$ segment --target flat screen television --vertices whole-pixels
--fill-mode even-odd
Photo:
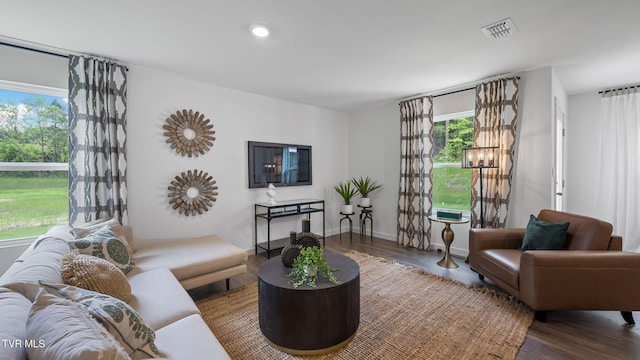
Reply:
[[[299,145],[248,141],[248,160],[249,188],[258,188],[267,187],[269,183],[273,183],[276,187],[289,186],[312,185],[312,147],[307,145]]]

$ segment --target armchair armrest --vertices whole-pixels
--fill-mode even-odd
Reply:
[[[469,263],[472,268],[478,269],[478,265],[476,257],[479,251],[487,249],[516,249],[520,247],[524,237],[525,229],[487,228],[477,229],[479,228],[471,228],[469,231]]]
[[[524,237],[525,229],[486,228],[483,229],[473,228],[469,230],[470,253],[473,250],[478,251],[488,249],[516,249],[520,247]]]
[[[635,285],[640,277],[640,254],[617,251],[569,250],[552,250],[536,251],[525,251],[521,258],[519,279],[521,300],[536,310],[607,310],[630,311],[640,310],[640,292]]]

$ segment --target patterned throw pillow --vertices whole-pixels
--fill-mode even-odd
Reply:
[[[131,287],[124,273],[114,265],[108,261],[91,255],[79,254],[78,250],[74,250],[62,257],[61,264],[61,273],[63,281],[65,284],[79,287],[115,297],[126,302],[131,298]]]
[[[154,358],[159,357],[159,352],[155,344],[155,333],[153,329],[147,325],[139,314],[133,308],[123,301],[106,295],[72,286],[54,285],[40,283],[50,293],[62,297],[86,307],[90,314],[105,326],[108,331],[116,338],[133,359],[144,358]]]
[[[40,288],[32,305],[25,325],[26,339],[32,339],[34,346],[27,347],[28,358],[34,360],[67,359],[71,360],[76,359],[82,360],[87,359],[124,360],[130,358],[117,340],[99,323],[88,313],[85,307],[63,298],[50,294],[44,289]]]
[[[75,238],[82,238],[92,234],[105,228],[106,227],[111,229],[123,242],[127,248],[128,252],[132,254],[134,251],[125,235],[123,227],[120,222],[117,218],[103,218],[96,220],[79,225],[73,228],[72,232]]]
[[[92,255],[106,260],[113,264],[126,274],[133,269],[135,264],[132,260],[131,254],[122,240],[110,229],[110,228],[106,227],[84,237],[70,241],[69,244],[72,249],[78,249],[81,254]]]

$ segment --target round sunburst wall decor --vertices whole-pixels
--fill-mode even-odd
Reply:
[[[168,118],[163,126],[165,130],[164,135],[167,137],[166,142],[170,144],[171,149],[175,149],[177,153],[183,156],[196,157],[200,155],[204,155],[213,145],[215,131],[212,130],[213,126],[208,119],[204,119],[205,115],[196,111],[184,109],[173,114]]]
[[[169,203],[174,209],[187,216],[193,216],[208,211],[215,201],[218,194],[215,180],[205,172],[201,170],[194,169],[183,172],[172,181],[168,187],[170,200]]]

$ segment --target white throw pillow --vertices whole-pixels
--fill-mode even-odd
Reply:
[[[42,289],[36,294],[36,299],[33,304],[26,322],[26,337],[25,342],[29,359],[34,360],[67,359],[79,359],[83,360],[92,359],[117,360],[130,358],[118,342],[104,327],[91,317],[86,308],[69,300],[55,296]]]

